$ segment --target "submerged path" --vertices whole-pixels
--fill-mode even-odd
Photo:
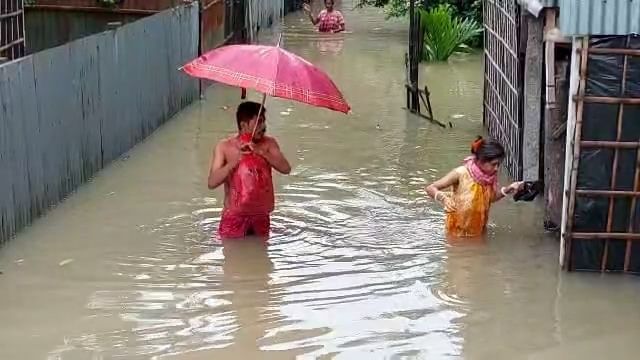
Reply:
[[[334,79],[354,108],[350,117],[270,98],[267,104],[269,132],[278,138],[295,167],[292,176],[277,178],[277,210],[274,216],[274,234],[267,249],[250,243],[224,248],[212,237],[220,217],[221,191],[207,191],[205,184],[210,151],[217,140],[234,131],[233,108],[239,101],[239,91],[220,87],[209,90],[206,100],[190,107],[44,217],[0,249],[0,359],[288,359],[292,358],[385,359],[586,359],[605,358],[628,359],[639,350],[640,312],[636,311],[640,287],[636,278],[559,273],[557,266],[558,242],[542,233],[540,210],[532,205],[499,204],[495,210],[488,243],[449,247],[442,236],[442,210],[424,198],[423,185],[460,163],[475,135],[481,133],[482,59],[476,55],[422,68],[422,76],[428,81],[437,118],[454,123],[454,129],[440,129],[404,112],[404,59],[406,32],[402,23],[386,22],[379,10],[348,11],[344,11],[352,33],[330,38],[313,33],[301,14],[291,14],[286,20],[284,46],[324,68]]]

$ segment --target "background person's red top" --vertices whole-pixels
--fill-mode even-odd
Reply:
[[[341,12],[336,10],[329,12],[325,9],[319,13],[318,18],[319,18],[318,29],[321,32],[334,32],[343,31],[345,23],[344,18]]]

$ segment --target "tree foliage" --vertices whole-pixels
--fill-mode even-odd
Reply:
[[[444,61],[448,60],[450,56],[456,53],[466,52],[470,50],[469,43],[471,42],[482,33],[482,25],[472,18],[466,18],[455,16],[453,7],[448,4],[442,4],[428,10],[420,9],[420,24],[423,35],[423,59],[427,61]]]

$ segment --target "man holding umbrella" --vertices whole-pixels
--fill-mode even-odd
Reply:
[[[208,189],[215,189],[224,183],[225,195],[224,206],[219,229],[219,234],[222,239],[239,238],[251,235],[262,237],[268,237],[270,228],[270,214],[274,209],[274,192],[272,178],[272,168],[283,174],[290,174],[291,166],[281,151],[277,142],[274,138],[265,135],[266,131],[266,111],[259,103],[251,102],[243,102],[238,107],[236,115],[238,134],[230,137],[219,142],[215,148],[208,178]]]
[[[236,115],[238,134],[222,141],[216,146],[211,163],[207,185],[211,190],[225,183],[225,203],[219,230],[221,238],[235,238],[249,235],[268,236],[270,227],[270,215],[274,207],[274,192],[272,180],[272,168],[286,175],[291,171],[290,165],[280,150],[276,140],[265,135],[266,130],[265,103],[267,96],[271,96],[295,101],[344,113],[350,113],[350,107],[336,86],[326,73],[306,60],[281,48],[279,40],[277,46],[251,45],[231,45],[217,48],[185,64],[181,69],[192,77],[211,80],[234,87],[252,89],[263,94],[262,103],[248,102],[240,104]]]

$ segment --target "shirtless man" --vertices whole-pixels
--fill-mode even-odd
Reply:
[[[247,101],[240,104],[237,109],[236,118],[239,133],[219,142],[215,148],[208,177],[208,189],[215,189],[224,183],[225,195],[224,206],[219,228],[219,234],[222,239],[240,238],[251,235],[268,238],[270,229],[270,214],[274,208],[274,192],[272,178],[272,168],[283,174],[290,174],[291,166],[281,151],[275,139],[266,135],[266,109],[262,109],[262,115],[257,119],[261,104]],[[258,123],[255,135],[251,138],[256,123]]]

